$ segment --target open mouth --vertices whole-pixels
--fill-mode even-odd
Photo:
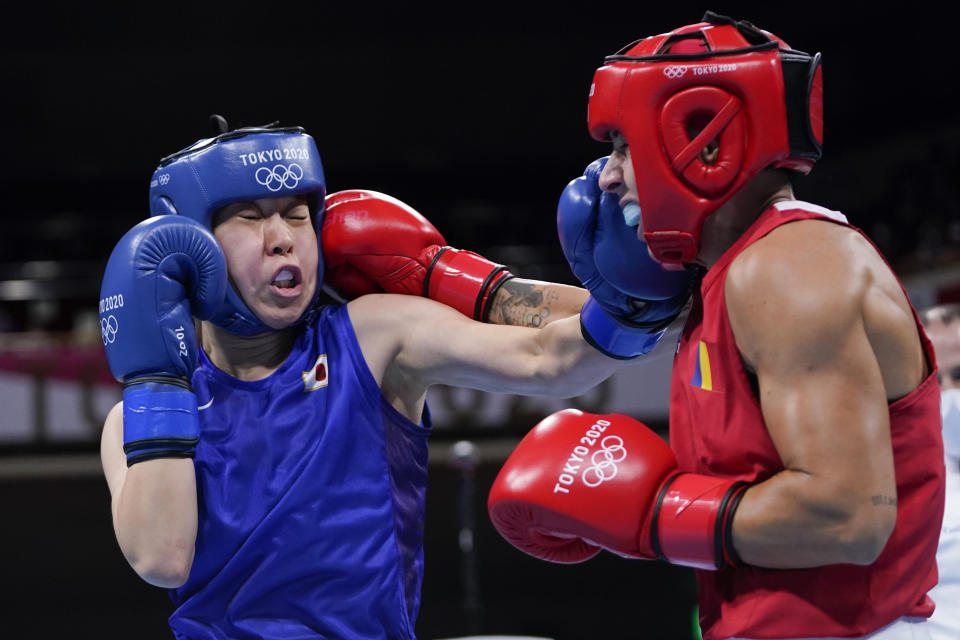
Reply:
[[[621,208],[625,223],[631,227],[636,227],[642,223],[641,209],[638,203],[631,201],[621,202]]]
[[[299,290],[302,279],[300,271],[296,267],[288,266],[280,269],[271,281],[271,286],[276,289],[280,290],[284,293],[295,293]]]

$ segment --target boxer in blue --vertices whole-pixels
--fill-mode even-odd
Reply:
[[[650,350],[685,302],[692,281],[689,274],[666,273],[647,260],[622,277],[633,281],[628,292],[600,284],[590,291],[518,279],[479,255],[448,248],[422,216],[388,197],[364,191],[327,195],[322,166],[313,139],[299,128],[264,127],[224,131],[163,159],[150,182],[151,217],[133,227],[117,244],[106,267],[100,301],[102,335],[111,371],[124,384],[123,399],[105,419],[101,450],[117,541],[130,566],[147,582],[170,590],[176,608],[169,621],[176,638],[413,638],[422,578],[422,534],[430,420],[424,397],[431,384],[442,383],[500,392],[568,396],[584,391],[611,374],[618,364],[611,353],[636,355]],[[568,227],[581,225],[582,241],[564,247],[581,276],[593,266],[598,165],[565,191]],[[542,327],[502,326],[524,315],[503,312],[523,291],[554,301],[534,306]],[[327,263],[327,284],[351,300],[343,305],[317,305]]]

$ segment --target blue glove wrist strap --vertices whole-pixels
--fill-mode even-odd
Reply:
[[[127,455],[128,466],[144,460],[161,457],[193,457],[196,445],[199,439],[199,425],[196,395],[191,391],[172,380],[168,383],[151,381],[127,386],[123,392],[123,418],[124,450]]]
[[[626,360],[648,353],[655,347],[665,332],[665,328],[651,333],[649,328],[640,327],[616,318],[604,310],[591,295],[581,310],[580,319],[582,336],[592,346],[611,358]]]

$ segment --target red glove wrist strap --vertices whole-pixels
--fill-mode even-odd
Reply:
[[[733,546],[732,535],[733,517],[743,495],[749,487],[749,483],[689,473],[677,473],[666,480],[661,487],[654,510],[651,528],[651,546],[658,557],[671,563],[710,570],[743,565]]]
[[[476,318],[484,323],[488,322],[489,317],[492,307],[492,302],[501,286],[511,279],[515,277],[505,266],[498,266],[498,268],[490,273],[485,282],[484,287],[477,299],[477,305],[474,312],[480,316]]]
[[[503,283],[514,277],[505,266],[498,265],[472,252],[443,247],[434,257],[428,268],[424,279],[423,292],[424,296],[445,304],[476,320],[486,321],[490,311],[488,302]]]

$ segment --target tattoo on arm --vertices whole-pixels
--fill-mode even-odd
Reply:
[[[877,495],[873,495],[871,499],[874,506],[896,506],[897,502],[896,498],[891,496]]]
[[[545,325],[551,313],[551,303],[555,301],[556,295],[543,285],[514,280],[510,280],[503,285],[497,293],[489,318],[490,323],[538,328]]]

